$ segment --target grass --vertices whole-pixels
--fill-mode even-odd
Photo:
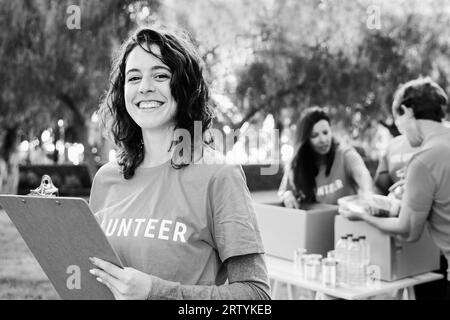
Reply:
[[[26,300],[49,299],[60,299],[50,282],[11,221],[5,212],[0,209],[0,299],[17,300],[28,299]]]

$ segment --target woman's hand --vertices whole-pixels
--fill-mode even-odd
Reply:
[[[290,208],[294,208],[299,209],[300,207],[300,205],[293,193],[291,190],[284,192],[281,197],[285,207]]]
[[[147,299],[152,283],[152,276],[132,268],[122,268],[98,258],[89,258],[92,264],[99,268],[90,269],[90,273],[97,277],[96,279],[108,287],[113,294],[116,300],[143,300]]]

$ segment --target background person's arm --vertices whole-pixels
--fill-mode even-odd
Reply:
[[[283,195],[286,191],[291,191],[295,194],[295,189],[293,186],[291,167],[288,163],[288,165],[286,165],[284,169],[284,173],[277,193],[280,198],[281,199]]]
[[[387,155],[385,154],[379,159],[379,163],[375,174],[374,181],[375,185],[379,190],[382,194],[387,195],[389,189],[393,183],[393,182],[389,174],[389,170],[388,166]]]
[[[357,152],[356,150],[352,149],[345,154],[345,164],[346,172],[351,175],[358,187],[358,194],[366,194],[373,193],[373,181],[369,171],[366,166],[361,156]]]
[[[405,192],[403,196],[400,212],[398,218],[379,218],[364,214],[363,219],[370,224],[383,231],[395,235],[400,235],[407,241],[416,241],[420,239],[434,199],[436,184],[428,169],[423,163],[416,159],[409,164],[405,185]]]
[[[293,174],[290,165],[286,165],[284,169],[284,173],[279,189],[277,193],[278,197],[284,205],[285,207],[289,208],[293,208],[300,209],[300,204],[301,198],[297,196],[297,193],[293,184]]]

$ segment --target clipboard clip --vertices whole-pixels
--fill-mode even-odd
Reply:
[[[41,183],[39,187],[35,189],[31,189],[29,194],[27,195],[35,196],[54,197],[58,196],[59,191],[53,183],[49,175],[43,175],[41,179]]]

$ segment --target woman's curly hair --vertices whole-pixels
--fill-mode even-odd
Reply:
[[[194,121],[200,121],[202,125],[202,142],[208,144],[204,137],[205,131],[210,128],[214,113],[209,105],[209,90],[204,77],[201,59],[191,41],[168,31],[145,27],[137,30],[123,43],[117,55],[113,60],[109,88],[99,108],[99,114],[103,128],[119,150],[117,159],[125,179],[129,179],[133,177],[136,169],[142,162],[144,158],[144,148],[141,128],[135,123],[126,110],[124,97],[125,69],[128,56],[132,50],[138,46],[162,61],[170,70],[172,74],[170,85],[172,95],[177,103],[177,109],[174,117],[175,129],[186,129],[194,138]],[[152,44],[159,46],[161,55],[157,55],[149,49]],[[188,165],[188,163],[175,163],[172,158],[172,167],[178,169]],[[193,150],[195,141],[191,138],[191,150]],[[171,148],[175,145],[182,141],[173,141]]]

